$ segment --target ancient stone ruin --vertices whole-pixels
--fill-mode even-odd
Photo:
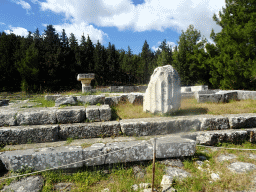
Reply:
[[[166,66],[159,67],[155,69],[150,79],[150,81],[148,87],[144,96],[143,107],[143,111],[150,111],[151,113],[160,112],[162,113],[173,112],[177,111],[180,107],[181,99],[181,92],[180,79],[178,74],[176,70],[170,65],[166,65]]]
[[[88,73],[86,74],[78,74],[77,79],[79,81],[81,81],[82,85],[82,93],[87,92],[91,92],[91,85],[90,87],[91,80],[95,78],[95,74],[93,73]]]

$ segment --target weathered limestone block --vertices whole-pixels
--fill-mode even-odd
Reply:
[[[176,70],[170,65],[166,65],[166,66],[156,68],[153,73],[150,79],[150,81],[148,87],[144,96],[143,107],[143,111],[150,111],[151,113],[160,112],[162,113],[173,112],[177,111],[180,107],[181,99],[181,94],[180,79],[178,74]]]
[[[60,125],[59,136],[61,140],[65,140],[68,138],[79,139],[94,138],[99,137],[102,131],[101,124],[101,123],[97,122],[99,123],[84,123],[66,124]]]
[[[88,106],[86,109],[86,118],[90,121],[109,121],[111,118],[111,107],[110,109],[109,105],[103,105],[99,106],[93,105],[92,106]]]
[[[102,104],[104,104],[105,100],[105,96],[103,95],[88,95],[86,96],[77,96],[77,100],[84,103],[89,103],[91,105],[95,105],[99,103]]]
[[[45,95],[45,100],[52,101],[54,101],[59,98],[63,96],[60,95]]]
[[[20,125],[33,125],[50,124],[56,124],[56,110],[52,109],[30,109],[27,111],[19,111],[17,115],[17,124]]]
[[[163,158],[176,157],[187,156],[191,156],[195,153],[196,143],[196,142],[192,140],[179,137],[171,136],[167,136],[169,137],[162,137],[157,139],[156,142],[156,158]]]
[[[107,122],[103,122],[101,123],[102,135],[105,136],[111,137],[112,136],[119,136],[121,133],[121,126],[119,122],[114,121],[111,121]]]
[[[111,107],[110,109],[109,105],[101,105],[100,107],[99,105],[100,120],[103,121],[107,121],[111,120]]]
[[[105,157],[105,164],[115,163],[124,162],[139,161],[144,160],[148,160],[152,159],[153,154],[152,149],[152,145],[150,141],[131,141],[129,142],[123,142],[107,143],[105,148],[103,149],[105,154],[107,154]],[[120,150],[123,149],[125,149],[124,150]],[[123,148],[128,148],[126,149]]]
[[[152,158],[153,152],[152,148],[153,146],[151,141],[131,141],[127,142],[121,142],[102,144],[104,143],[98,143],[84,149],[80,146],[73,146],[51,147],[47,148],[31,149],[11,151],[7,151],[0,153],[0,159],[8,171],[9,170],[18,171],[26,166],[35,170],[43,170],[48,168],[52,168],[64,165],[62,168],[74,168],[81,167],[84,165],[90,166],[94,165],[109,164],[123,162],[151,160]],[[187,139],[170,137],[166,138],[165,137],[156,139],[156,158],[172,158],[184,156],[192,156],[195,152],[195,141]],[[91,159],[91,158],[98,156],[96,159]],[[100,155],[106,155],[104,156],[98,157]],[[87,161],[80,162],[85,159]],[[67,164],[75,163],[71,165],[67,165]]]
[[[0,111],[0,126],[14,126],[17,124],[16,115],[17,117],[17,112],[15,111]]]
[[[134,86],[124,86],[123,88],[123,92],[126,93],[134,92],[135,90]]]
[[[42,190],[44,183],[44,178],[41,176],[31,176],[24,178],[18,181],[11,181],[13,182],[9,185],[7,186],[6,184],[4,187],[1,191],[4,192],[17,191],[15,192],[22,191],[26,192],[24,191],[38,192]]]
[[[243,114],[235,115],[231,114],[233,115],[229,115],[229,121],[230,127],[231,129],[244,128],[251,128],[256,127],[256,115],[254,114]]]
[[[87,106],[86,109],[86,118],[90,121],[100,121],[100,114],[99,107],[95,105],[91,105],[93,106]]]
[[[75,164],[70,165],[62,167],[64,168],[74,168],[81,167],[83,166],[83,162],[77,163],[75,163],[83,160],[83,150],[81,146],[63,146],[61,147],[54,147],[34,149],[19,150],[11,151],[7,151],[3,152],[0,156],[0,158],[5,165],[6,169],[9,170],[17,171],[25,167],[26,166],[35,170],[42,170],[50,168],[52,168],[73,163]]]
[[[57,125],[35,125],[33,126],[24,126],[6,127],[0,128],[0,144],[8,145],[9,144],[25,144],[29,142],[37,143],[50,142],[58,141],[58,134],[59,126]]]
[[[174,118],[170,119],[170,118],[161,117],[159,118],[152,118],[130,119],[125,119],[120,121],[121,129],[122,131],[125,135],[134,136],[159,135],[169,134],[174,133],[193,131],[197,131],[200,130],[201,122],[199,119],[195,118],[190,118],[192,119],[186,118]]]
[[[85,108],[82,106],[75,106],[71,107],[66,107],[56,110],[56,114],[57,122],[60,123],[79,123],[85,120]]]
[[[128,95],[128,99],[130,103],[137,105],[143,105],[143,94],[135,93],[131,93]]]
[[[228,117],[216,116],[218,117],[209,117],[211,116],[204,118],[203,117],[201,126],[200,130],[219,130],[228,129],[230,128],[229,124],[229,120]]]
[[[124,91],[124,87],[122,86],[111,86],[110,88],[111,92],[115,92],[113,93],[119,92],[123,92]]]
[[[89,138],[106,137],[116,136],[120,135],[121,127],[120,129],[120,124],[117,122],[95,122],[93,123],[82,123],[70,124],[60,125],[59,136],[61,140],[65,140],[68,138],[85,139]]]
[[[73,105],[77,104],[77,98],[72,96],[68,97],[60,97],[55,100],[55,107],[59,107],[60,105],[64,105],[69,104]]]
[[[84,148],[83,151],[83,159],[87,161],[84,161],[84,165],[88,166],[92,166],[105,164],[105,156],[100,156],[104,154],[103,148],[107,145],[103,143],[97,143],[92,145],[90,146],[92,147]],[[98,158],[93,158],[93,157],[97,157]],[[101,157],[98,157],[99,156]],[[91,159],[92,158],[94,159]]]
[[[246,140],[249,140],[251,131],[255,132],[255,130],[240,130],[242,131],[234,130],[236,131],[230,130],[226,130],[224,131],[210,131],[198,133],[197,134],[196,140],[198,144],[207,145],[211,146],[216,144],[219,143],[225,142],[238,143],[242,142]]]

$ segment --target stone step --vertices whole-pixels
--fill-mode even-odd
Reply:
[[[84,106],[76,106],[59,108],[55,107],[45,108],[29,108],[21,109],[23,108],[12,110],[14,109],[4,109],[0,111],[0,126],[11,126],[32,125],[40,125],[64,123],[64,124],[69,123],[79,123],[84,122],[87,118],[89,122],[90,121],[107,121],[111,120],[111,108],[107,105],[102,105],[98,106],[96,105],[92,105],[85,108]]]
[[[216,130],[223,130],[245,128],[252,128],[256,127],[256,113],[249,113],[247,114],[237,114],[215,115],[202,115],[186,116],[164,117],[145,118],[135,119],[126,119],[118,121],[99,122],[87,123],[81,123],[49,125],[34,125],[22,126],[0,127],[0,144],[5,145],[12,144],[37,143],[58,141],[65,140],[68,138],[79,139],[106,137],[110,137],[122,135],[129,136],[139,136],[160,135],[177,133],[182,132],[190,132]]]
[[[147,140],[139,140],[137,141],[116,142],[104,143],[96,143],[88,147],[83,148],[82,145],[39,148],[33,148],[21,150],[7,151],[0,153],[0,159],[5,168],[8,170],[17,171],[23,168],[30,168],[34,170],[42,170],[62,166],[61,168],[76,168],[84,166],[88,166],[127,162],[141,161],[148,160],[152,160],[153,154],[153,146],[151,141]],[[160,137],[156,139],[156,158],[171,158],[188,156],[192,156],[195,152],[196,142],[193,140],[176,136],[166,136],[164,137]],[[72,165],[66,165],[72,163]]]

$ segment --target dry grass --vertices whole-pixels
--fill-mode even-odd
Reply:
[[[196,99],[182,99],[181,101],[181,105],[180,109],[176,112],[171,114],[152,114],[148,112],[143,112],[143,106],[141,105],[134,105],[128,102],[126,103],[121,103],[114,107],[114,108],[119,119],[124,119],[145,118],[155,117],[170,116],[179,116],[194,115],[211,114],[215,115],[228,114],[254,113],[256,113],[256,100],[254,100],[248,99],[250,100],[231,101],[228,103],[197,103]]]

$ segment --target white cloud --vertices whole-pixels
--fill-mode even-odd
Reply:
[[[181,30],[185,31],[190,24],[194,25],[196,29],[200,31],[202,35],[209,39],[212,28],[218,33],[221,29],[213,20],[212,17],[215,12],[217,14],[225,4],[225,0],[178,0],[174,1],[158,0],[145,0],[145,3],[135,6],[131,0],[122,0],[118,1],[108,0],[70,0],[66,1],[60,0],[46,0],[46,2],[39,2],[42,10],[50,10],[56,13],[64,13],[67,19],[76,25],[84,22],[87,23],[92,23],[97,26],[116,27],[120,30],[131,29],[138,32],[143,31],[154,30],[163,31],[167,28],[171,28],[180,32]]]
[[[7,25],[5,23],[1,22],[0,21],[0,25]]]
[[[104,36],[108,37],[108,35],[102,31],[98,29],[96,29],[91,25],[86,24],[88,23],[83,22],[79,24],[73,23],[75,24],[69,24],[55,25],[53,26],[60,35],[61,35],[62,31],[62,29],[65,29],[65,33],[66,33],[68,37],[70,37],[70,33],[73,33],[78,40],[79,45],[80,43],[81,37],[83,34],[84,32],[84,35],[87,39],[87,34],[89,34],[91,41],[95,44],[96,44],[98,39],[101,44],[105,44],[102,42],[104,42],[103,38]],[[48,25],[44,24],[45,27]]]
[[[6,32],[8,34],[13,33],[17,35],[26,37],[28,34],[28,33],[27,29],[20,27],[15,27],[9,26],[10,30],[5,30],[5,34]]]
[[[30,4],[22,0],[19,0],[15,1],[15,3],[22,6],[22,8],[27,10],[31,9],[31,8]]]

